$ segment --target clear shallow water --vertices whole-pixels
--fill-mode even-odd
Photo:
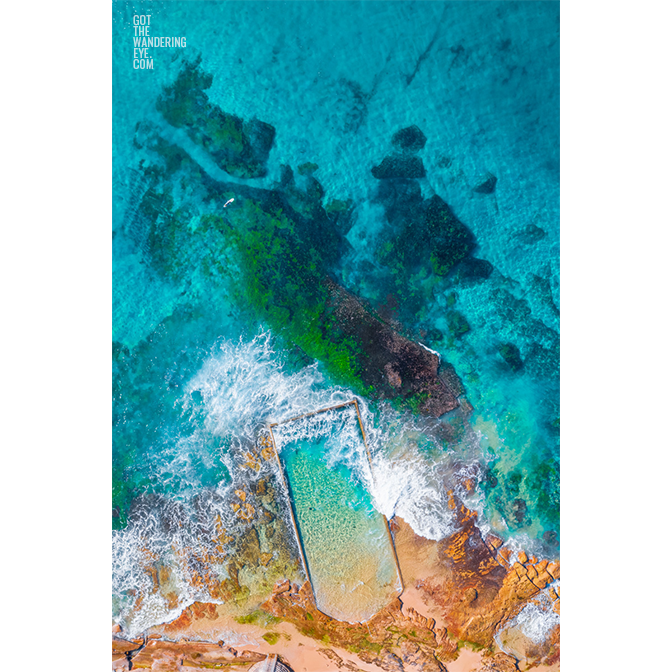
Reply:
[[[517,543],[525,539],[540,554],[558,553],[559,423],[559,198],[558,4],[550,2],[298,2],[294,3],[220,2],[113,3],[113,8],[114,328],[114,587],[116,616],[127,614],[137,594],[147,594],[146,612],[134,621],[136,628],[160,620],[208,592],[187,582],[173,549],[206,544],[213,530],[197,528],[195,498],[204,497],[229,531],[246,527],[220,499],[249,481],[244,454],[267,423],[351,399],[353,392],[332,380],[322,363],[310,361],[240,304],[238,276],[245,262],[232,248],[216,253],[229,276],[204,272],[210,238],[165,251],[169,262],[182,255],[189,270],[171,276],[159,271],[149,252],[149,235],[140,204],[149,187],[138,165],[150,155],[133,143],[138,122],[153,122],[161,136],[183,147],[211,177],[270,189],[281,179],[281,166],[314,162],[326,203],[335,198],[351,202],[354,212],[343,233],[348,242],[329,270],[344,286],[455,367],[475,408],[468,433],[449,442],[438,424],[363,398],[362,403],[376,481],[365,480],[365,464],[356,468],[376,509],[387,516],[402,515],[418,533],[437,539],[453,531],[445,494],[467,471],[480,484],[468,502],[482,512],[481,523]],[[477,238],[476,256],[495,267],[488,279],[439,279],[422,266],[396,277],[376,252],[399,231],[387,214],[371,169],[390,153],[393,132],[416,123],[428,139],[420,153],[427,175],[415,181],[424,198],[438,194]],[[276,131],[266,177],[231,180],[181,130],[170,127],[155,110],[156,97],[175,80],[184,60],[201,56],[203,70],[214,74],[208,98],[228,113],[272,123]],[[187,50],[154,49],[154,71],[132,70],[132,14],[152,13],[152,35],[187,36]],[[145,550],[173,562],[177,607],[151,592]],[[166,181],[190,228],[216,206],[191,192],[177,173]],[[129,518],[129,506],[139,494],[155,496],[143,515]],[[493,194],[472,191],[490,172],[498,178]],[[511,366],[502,354],[517,349],[522,366]],[[215,574],[225,576],[221,559],[207,563]]]
[[[386,521],[373,505],[370,493],[371,488],[357,476],[366,460],[363,439],[354,406],[350,405],[341,409],[329,411],[274,427],[273,432],[280,455],[285,467],[295,515],[318,608],[332,617],[353,623],[366,621],[387,605],[401,592],[402,586]]]

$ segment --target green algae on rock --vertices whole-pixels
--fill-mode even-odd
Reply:
[[[218,285],[253,319],[262,320],[289,346],[298,346],[308,357],[319,360],[335,382],[346,385],[359,394],[388,399],[424,394],[423,402],[413,409],[435,415],[457,407],[455,397],[437,377],[438,360],[432,364],[430,355],[419,346],[396,334],[374,313],[361,307],[355,297],[343,290],[329,277],[331,265],[340,257],[343,247],[342,237],[321,204],[322,193],[316,180],[307,175],[307,191],[297,188],[291,169],[286,168],[281,188],[271,191],[230,185],[222,192],[197,187],[182,189],[179,205],[175,201],[169,184],[162,184],[160,174],[153,175],[152,185],[142,197],[140,211],[147,221],[147,249],[152,264],[159,272],[175,282],[193,284],[196,276],[203,276],[213,288]],[[235,205],[219,215],[213,207],[231,193],[235,194]],[[207,203],[211,214],[194,215],[202,208],[198,203]]]
[[[411,184],[401,183],[392,190],[388,188],[378,194],[386,210],[386,217],[396,232],[380,247],[378,258],[392,273],[398,291],[408,284],[411,275],[421,268],[429,269],[438,276],[445,276],[472,252],[476,245],[474,235],[455,215],[450,207],[437,194],[424,201],[418,189]]]

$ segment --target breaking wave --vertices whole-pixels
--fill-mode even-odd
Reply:
[[[215,581],[225,577],[223,562],[228,546],[222,542],[216,552],[213,539],[242,530],[245,526],[230,508],[230,493],[263,474],[277,476],[277,465],[272,461],[262,462],[255,474],[240,468],[245,455],[271,424],[357,399],[372,463],[348,441],[336,444],[346,455],[332,455],[331,460],[345,461],[354,476],[368,489],[375,507],[389,519],[396,515],[403,517],[418,534],[437,541],[454,531],[453,512],[448,508],[447,488],[459,488],[466,474],[478,477],[477,437],[472,437],[470,446],[448,446],[439,437],[440,423],[400,412],[387,403],[368,403],[345,388],[328,384],[316,363],[297,370],[287,363],[286,353],[274,351],[271,335],[263,331],[250,341],[221,340],[213,347],[196,374],[185,384],[178,402],[183,422],[168,439],[172,446],[164,446],[155,458],[156,467],[169,480],[172,472],[189,471],[188,486],[178,478],[176,491],[166,494],[148,494],[135,499],[126,528],[113,532],[113,586],[115,619],[131,632],[139,632],[151,625],[172,620],[182,609],[197,600],[215,601],[206,584],[193,584],[194,572],[212,576]],[[198,481],[199,468],[209,467],[219,462],[231,476],[213,485]],[[157,567],[163,567],[164,598],[157,593]],[[312,425],[297,422],[288,424],[293,435]],[[212,452],[205,461],[201,453],[206,449]],[[328,412],[318,422],[331,422]],[[174,599],[164,599],[167,588]]]

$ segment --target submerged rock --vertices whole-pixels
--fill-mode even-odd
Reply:
[[[533,297],[540,301],[545,308],[549,309],[555,317],[559,317],[560,312],[553,298],[553,293],[550,280],[550,277],[542,277],[532,273],[530,279],[529,284],[533,293]]]
[[[497,179],[492,173],[488,173],[488,177],[478,185],[471,190],[476,193],[485,194],[490,194],[494,192],[496,187]]]
[[[450,332],[453,337],[459,337],[470,331],[470,326],[463,314],[455,310],[451,310],[446,313],[446,318]]]
[[[170,125],[185,129],[190,138],[207,152],[221,169],[234,176],[244,178],[261,177],[266,175],[266,162],[275,137],[275,127],[257,119],[246,121],[223,110],[209,101],[206,91],[212,84],[212,76],[200,69],[200,59],[193,63],[186,63],[173,84],[164,88],[156,103],[156,108]]]
[[[380,243],[374,251],[375,258],[378,263],[379,296],[392,296],[398,308],[397,318],[410,329],[422,319],[421,314],[426,301],[431,299],[432,287],[436,280],[432,275],[441,277],[453,275],[452,283],[459,282],[462,276],[485,275],[492,269],[488,261],[478,260],[472,263],[468,262],[471,254],[476,247],[476,238],[467,226],[461,222],[448,204],[436,194],[424,200],[418,181],[407,179],[390,179],[380,181],[376,200],[385,210],[385,217],[389,226],[380,237]],[[467,262],[460,272],[460,262]]]
[[[524,227],[516,231],[513,235],[522,243],[530,245],[535,243],[544,238],[547,234],[545,230],[533,224],[529,224]]]
[[[439,196],[435,195],[429,199],[425,216],[425,236],[432,249],[431,257],[433,269],[437,275],[445,275],[455,266],[469,255],[476,246],[475,236],[457,217],[449,206]]]
[[[300,164],[297,169],[300,175],[311,175],[320,167],[316,164],[311,162],[305,162],[307,163]]]
[[[477,279],[487,279],[492,273],[494,267],[489,261],[472,257],[466,257],[459,265],[457,269],[460,279],[472,280]]]
[[[412,125],[412,126],[401,129],[394,134],[392,138],[392,145],[404,151],[412,152],[414,153],[422,149],[426,145],[427,138],[417,125]]]
[[[325,229],[329,229],[327,218],[328,214],[322,206],[322,202],[325,192],[319,181],[312,175],[312,171],[301,173],[297,181],[291,167],[283,164],[281,168],[280,183],[281,193],[277,194],[278,200],[283,199],[294,212],[312,222],[313,228],[318,222]]]
[[[268,123],[254,118],[243,123],[243,136],[249,145],[249,158],[255,160],[259,163],[265,163],[267,159],[274,142],[276,132],[274,127]]]
[[[529,374],[541,378],[556,378],[559,376],[560,360],[560,351],[559,338],[556,337],[554,341],[549,347],[545,347],[539,343],[533,342],[529,345],[525,359],[525,367]]]
[[[498,347],[498,352],[511,369],[513,371],[519,371],[523,366],[523,361],[518,347],[512,343],[501,343]]]
[[[398,228],[403,232],[407,222],[418,220],[425,208],[425,204],[420,186],[417,181],[409,179],[390,179],[381,181],[378,187],[376,200],[384,207],[386,219],[393,228]]]
[[[406,178],[407,179],[425,177],[426,173],[422,160],[418,157],[401,154],[396,154],[385,157],[379,166],[374,166],[371,170],[372,175],[378,179]]]
[[[516,521],[519,525],[528,524],[527,521],[527,505],[524,499],[514,499],[513,502],[513,514]]]
[[[386,218],[396,232],[389,239],[376,253],[380,262],[389,268],[398,278],[400,285],[407,285],[409,277],[420,268],[429,266],[439,276],[445,276],[462,261],[467,258],[476,246],[475,236],[458,218],[448,204],[437,195],[423,201],[417,182],[403,180],[390,180],[381,184],[378,197],[385,210]]]

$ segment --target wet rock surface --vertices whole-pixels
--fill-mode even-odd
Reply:
[[[485,279],[489,278],[495,268],[491,263],[486,260],[468,257],[462,261],[457,268],[460,279],[472,280],[477,279]]]
[[[497,653],[492,658],[485,661],[479,672],[517,672],[519,669],[516,659],[513,657],[503,653]]]
[[[266,659],[266,655],[246,650],[238,650],[221,643],[198,641],[170,641],[159,639],[147,639],[140,647],[121,658],[115,657],[114,650],[117,641],[113,639],[113,669],[118,671],[146,669],[170,672],[187,669],[249,670],[257,663]]]
[[[424,615],[412,607],[404,607],[405,593],[365,624],[344,624],[329,618],[316,609],[308,584],[278,591],[263,607],[277,617],[293,623],[303,632],[317,639],[327,637],[336,645],[357,644],[359,658],[384,670],[444,670],[446,662],[454,660],[465,641],[482,649],[485,659],[483,670],[517,670],[515,657],[499,652],[493,638],[502,624],[510,622],[531,599],[536,599],[559,575],[559,563],[523,555],[517,561],[498,537],[491,534],[484,538],[476,525],[476,512],[470,510],[451,492],[450,505],[455,512],[459,530],[440,542],[432,542],[415,537],[403,521],[393,519],[391,527],[399,550],[400,567],[404,575],[409,559],[436,553],[437,559],[431,576],[418,583],[424,602],[441,620]],[[556,633],[552,632],[549,638],[529,655],[527,664],[551,663],[557,659],[559,651]],[[559,596],[550,597],[559,605]]]
[[[339,324],[346,333],[356,337],[362,348],[362,378],[366,384],[373,386],[381,398],[393,398],[401,396],[407,399],[414,396],[418,401],[418,409],[421,413],[437,417],[460,406],[457,398],[463,391],[448,377],[443,378],[438,375],[439,359],[436,354],[400,335],[374,313],[368,310],[351,294],[331,280],[326,280],[330,293],[328,309],[333,309]]]
[[[547,601],[553,611],[559,611],[559,590],[553,582],[560,577],[560,562],[540,559],[522,552],[515,556],[495,534],[482,535],[476,524],[477,514],[466,507],[454,493],[449,492],[449,505],[455,514],[458,530],[440,543],[417,537],[403,520],[394,518],[391,523],[402,574],[416,584],[365,623],[344,623],[327,616],[316,609],[311,586],[284,579],[276,581],[258,612],[261,622],[291,624],[301,636],[315,642],[315,651],[335,669],[357,672],[363,669],[399,672],[445,672],[467,644],[478,649],[482,657],[479,672],[509,672],[557,662],[559,655],[558,627],[541,643],[532,642],[514,626],[514,617],[527,605]],[[127,641],[118,629],[113,635],[113,669],[127,670],[130,659],[134,669],[247,669],[265,658],[265,654],[226,644],[223,640],[196,641],[193,633],[231,629],[219,624],[224,606],[197,602],[184,611],[178,619],[164,626],[156,626],[148,636]],[[498,631],[506,639],[507,653],[501,652],[494,639]],[[293,648],[283,649],[284,662],[291,669]],[[411,593],[420,597],[424,606],[410,607]],[[361,661],[361,667],[338,652],[346,651]],[[413,579],[419,570],[428,575],[421,579]],[[272,645],[280,635],[264,638]]]
[[[533,224],[529,224],[513,233],[514,237],[518,239],[518,241],[527,245],[532,245],[538,242],[545,237],[546,237],[547,233],[544,229]]]

